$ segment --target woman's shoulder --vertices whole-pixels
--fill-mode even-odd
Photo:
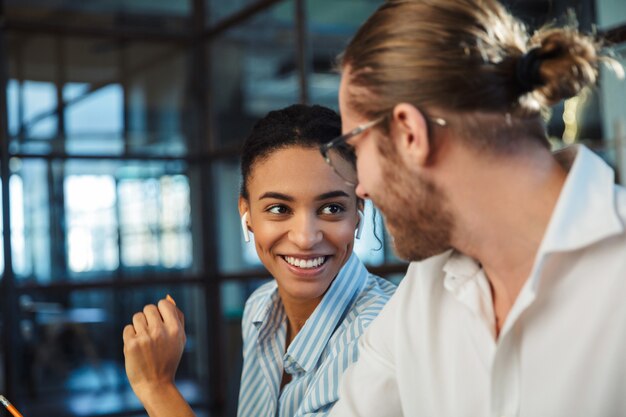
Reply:
[[[359,296],[365,298],[376,298],[389,299],[395,293],[396,289],[396,285],[387,279],[370,273],[369,272],[364,286]]]
[[[265,307],[273,298],[277,291],[277,285],[275,280],[272,280],[263,284],[253,291],[251,295],[247,299],[244,306],[244,318],[248,317],[254,310],[255,312],[260,308]]]
[[[345,312],[341,323],[336,330],[333,335],[332,341],[329,345],[329,357],[335,357],[347,349],[356,349],[356,344],[359,338],[370,324],[380,313],[395,292],[396,286],[388,280],[372,274],[367,273],[364,283],[349,307]],[[356,350],[354,352],[354,361],[358,354]]]
[[[396,285],[384,278],[368,273],[365,283],[356,298],[351,309],[354,316],[360,321],[368,322],[374,319],[394,294],[396,289]]]
[[[276,292],[277,288],[276,281],[273,279],[261,285],[253,291],[251,295],[246,299],[246,304],[253,304],[258,302],[263,301],[270,297]]]

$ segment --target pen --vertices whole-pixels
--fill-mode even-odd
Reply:
[[[7,400],[4,396],[0,395],[0,401],[9,412],[15,417],[23,417],[21,413]]]

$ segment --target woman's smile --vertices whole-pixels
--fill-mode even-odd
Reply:
[[[304,258],[303,257],[281,256],[281,257],[285,262],[287,269],[296,275],[306,278],[316,277],[325,272],[327,263],[331,256],[320,256]]]

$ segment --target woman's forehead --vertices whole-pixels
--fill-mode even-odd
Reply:
[[[354,196],[354,188],[347,185],[324,160],[317,148],[291,147],[275,151],[266,158],[255,163],[248,181],[248,189],[251,196],[255,195],[259,196],[269,191],[278,192],[294,196],[314,196],[338,190],[343,191],[350,196]]]

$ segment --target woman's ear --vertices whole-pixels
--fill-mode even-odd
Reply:
[[[357,210],[359,210],[363,212],[364,210],[365,201],[361,198],[358,198],[357,196]]]
[[[238,202],[238,206],[240,217],[241,217],[247,212],[250,210],[249,205],[247,199],[240,195],[239,198]]]
[[[423,166],[427,164],[432,148],[428,136],[428,126],[425,118],[421,111],[411,104],[407,103],[398,103],[393,110],[392,122],[395,133],[396,139],[395,143],[398,149],[398,154],[402,157],[409,160],[407,166]]]
[[[355,237],[360,240],[361,235],[364,225],[364,207],[365,203],[363,199],[357,197],[357,217],[356,232]]]
[[[241,219],[241,227],[244,240],[246,243],[250,242],[250,236],[249,231],[253,231],[252,230],[249,223],[250,215],[248,202],[242,197],[240,195],[238,207]]]

